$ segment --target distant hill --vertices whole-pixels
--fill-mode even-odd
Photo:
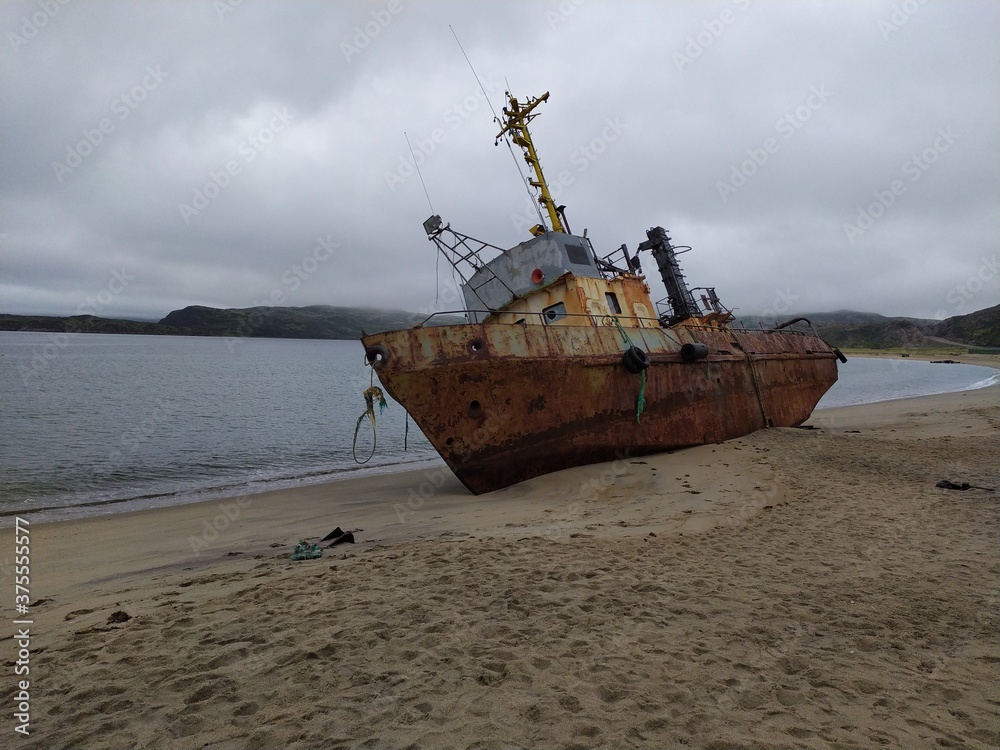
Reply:
[[[834,346],[869,349],[939,347],[945,342],[987,347],[1000,347],[1000,305],[961,316],[957,316],[941,321],[903,317],[888,317],[877,314],[845,310],[823,313],[788,314],[785,319],[803,316],[811,321],[819,334]],[[736,320],[747,327],[772,326],[777,322],[773,317],[765,319],[758,316],[744,316]]]
[[[190,306],[170,313],[159,321],[159,325],[188,330],[197,335],[268,337],[276,338],[358,339],[362,330],[372,333],[411,327],[425,319],[427,315],[398,311],[316,305],[304,307],[264,307],[219,309],[201,306]],[[430,322],[437,324],[464,322],[463,318],[452,316],[439,316]]]
[[[56,317],[0,315],[0,331],[31,331],[269,337],[277,338],[358,339],[362,329],[370,333],[411,327],[425,319],[426,315],[401,311],[325,306],[224,309],[201,306],[190,306],[171,312],[158,322],[107,319],[91,316]],[[999,305],[942,321],[882,315],[848,310],[800,314],[813,323],[818,333],[834,346],[856,348],[940,347],[944,342],[983,347],[1000,347],[1000,309]],[[772,326],[781,321],[753,316],[743,316],[734,321],[747,327]],[[449,315],[433,317],[430,324],[441,325],[465,322],[463,317]],[[800,316],[789,313],[784,320]]]
[[[259,307],[239,309],[223,309],[200,306],[191,306],[171,312],[157,323],[86,316],[63,317],[0,315],[0,330],[19,331],[186,335],[211,336],[335,339],[358,339],[363,329],[369,333],[411,327],[425,319],[427,315],[408,312],[346,307],[319,306],[299,307]],[[438,325],[464,322],[464,318],[453,316],[436,316],[431,322]]]
[[[39,316],[28,316],[0,314],[0,330],[7,331],[102,333],[127,334],[152,334],[185,335],[186,331],[175,329],[153,322],[103,318],[91,315],[82,315],[63,317]]]
[[[960,341],[985,347],[1000,347],[1000,305],[981,310],[961,316],[951,317],[930,327],[934,336],[946,339]]]
[[[787,319],[800,316],[808,318],[815,326],[826,325],[855,326],[883,324],[892,321],[910,321],[922,325],[928,325],[938,323],[936,320],[901,317],[888,317],[880,314],[847,310],[839,310],[831,312],[819,312],[796,314],[789,313],[782,318]],[[773,317],[765,318],[758,316],[741,316],[736,320],[745,322],[748,327],[756,327],[760,322],[766,326],[781,322]]]
[[[853,324],[829,323],[817,325],[817,330],[832,345],[842,347],[875,349],[892,348],[916,348],[934,346],[940,346],[940,342],[935,342],[928,337],[927,326],[911,320],[903,319],[889,319],[884,322],[857,325]]]

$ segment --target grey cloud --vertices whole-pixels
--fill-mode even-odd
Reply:
[[[715,286],[726,303],[752,315],[792,301],[794,310],[850,308],[924,317],[959,312],[947,296],[998,253],[998,53],[994,32],[1000,11],[990,2],[829,4],[762,2],[384,2],[73,2],[61,6],[29,40],[22,32],[47,3],[31,0],[0,5],[1,45],[0,306],[5,312],[68,314],[105,287],[116,268],[135,275],[100,314],[157,317],[183,305],[247,306],[279,289],[288,304],[370,305],[424,310],[435,301],[435,256],[419,225],[430,211],[419,181],[411,172],[404,130],[415,147],[435,211],[462,230],[501,246],[524,240],[526,194],[505,146],[491,146],[497,127],[448,25],[453,25],[498,109],[506,80],[519,98],[552,92],[533,128],[543,163],[576,232],[586,227],[601,251],[641,241],[647,228],[660,223],[695,251],[683,257],[692,282]],[[303,278],[285,276],[328,235],[339,247]],[[964,311],[997,303],[998,284],[994,273]],[[888,206],[878,203],[896,181],[902,186]],[[942,150],[941,132],[957,134]]]

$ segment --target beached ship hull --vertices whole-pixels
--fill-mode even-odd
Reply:
[[[649,364],[644,380],[623,366],[624,342],[615,326],[547,326],[485,323],[409,329],[364,336],[367,355],[388,393],[403,405],[461,482],[475,495],[493,490],[564,468],[736,438],[769,426],[797,426],[807,419],[821,397],[837,379],[836,353],[816,335],[790,330],[752,331],[700,325],[629,329],[630,342],[647,353]],[[709,354],[693,361],[684,361],[683,344],[704,344]],[[641,390],[645,399],[642,413],[636,415]]]
[[[691,247],[674,245],[665,227],[651,227],[633,255],[626,245],[600,257],[586,233],[575,235],[548,188],[528,127],[549,95],[520,102],[509,93],[498,139],[519,147],[533,175],[527,184],[538,191],[539,223],[529,229],[532,238],[504,249],[456,231],[436,213],[423,222],[424,230],[460,279],[465,308],[466,324],[414,328],[362,336],[368,360],[388,393],[403,406],[460,480],[476,495],[565,468],[735,438],[769,426],[794,426],[803,422],[836,379],[839,354],[815,334],[790,329],[800,318],[767,330],[731,329],[732,312],[723,306],[713,287],[689,287],[677,258]],[[654,307],[638,256],[645,251],[653,257],[668,295]],[[370,410],[376,393],[369,389],[366,394]]]

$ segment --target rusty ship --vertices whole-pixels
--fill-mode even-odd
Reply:
[[[654,226],[632,254],[626,245],[600,257],[587,236],[570,232],[564,209],[553,201],[528,126],[549,94],[519,102],[508,91],[497,137],[517,145],[531,173],[527,183],[536,191],[539,221],[526,241],[506,250],[456,231],[436,214],[423,223],[427,236],[455,269],[465,306],[465,324],[427,325],[436,313],[416,327],[362,336],[365,356],[387,392],[403,406],[460,481],[476,495],[565,468],[726,440],[765,428],[797,426],[804,422],[838,377],[837,360],[845,357],[824,341],[802,317],[765,330],[731,326],[734,317],[711,288],[689,288],[677,257],[691,247],[675,245],[665,229]],[[640,253],[650,252],[668,295],[654,305],[641,266]]]

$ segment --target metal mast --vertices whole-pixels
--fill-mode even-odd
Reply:
[[[549,95],[548,91],[540,97],[520,102],[507,91],[509,103],[503,110],[503,114],[506,119],[506,123],[496,137],[496,144],[506,133],[511,133],[514,142],[524,150],[524,158],[527,164],[534,169],[536,180],[529,180],[530,185],[540,190],[538,201],[547,212],[553,231],[565,233],[565,229],[544,177],[540,163],[528,129],[528,123],[539,114],[532,113],[536,106],[548,100]],[[538,235],[548,230],[542,223],[532,229],[532,233]]]

